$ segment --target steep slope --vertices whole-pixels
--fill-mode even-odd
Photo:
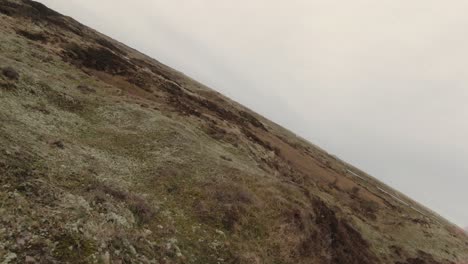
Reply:
[[[26,0],[0,0],[0,216],[0,259],[5,263],[377,263],[465,263],[468,259],[468,239],[451,224],[370,176],[296,136],[288,131],[182,74],[132,49],[53,11],[38,3]]]

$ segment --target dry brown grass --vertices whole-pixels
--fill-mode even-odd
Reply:
[[[116,263],[379,263],[449,263],[466,256],[467,240],[451,231],[450,227],[425,218],[376,191],[377,187],[392,190],[366,176],[367,182],[351,178],[345,171],[351,167],[273,123],[166,66],[91,30],[36,3],[23,0],[0,0],[0,67],[11,67],[22,75],[2,74],[0,80],[0,211],[0,258],[14,255],[19,263],[31,256],[44,263],[79,262],[97,263],[104,258]]]

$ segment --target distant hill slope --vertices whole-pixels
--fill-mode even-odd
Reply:
[[[373,263],[405,264],[462,263],[468,260],[468,239],[451,224],[368,175],[216,92],[160,63],[36,2],[24,0],[0,0],[0,263],[330,263],[368,264]]]

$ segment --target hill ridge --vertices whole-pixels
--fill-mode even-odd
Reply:
[[[40,3],[27,0],[1,0],[0,5],[0,69],[0,184],[0,227],[0,258],[6,263],[328,263],[457,263],[468,259],[468,239],[450,223],[372,177],[241,105],[161,63],[48,8]]]

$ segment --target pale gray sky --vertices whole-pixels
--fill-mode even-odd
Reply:
[[[464,226],[468,225],[468,18],[468,1],[462,0],[443,1],[437,0],[353,0],[253,0],[39,0],[51,7],[82,22],[187,74],[290,129],[320,146],[368,172],[433,209],[457,224]]]

